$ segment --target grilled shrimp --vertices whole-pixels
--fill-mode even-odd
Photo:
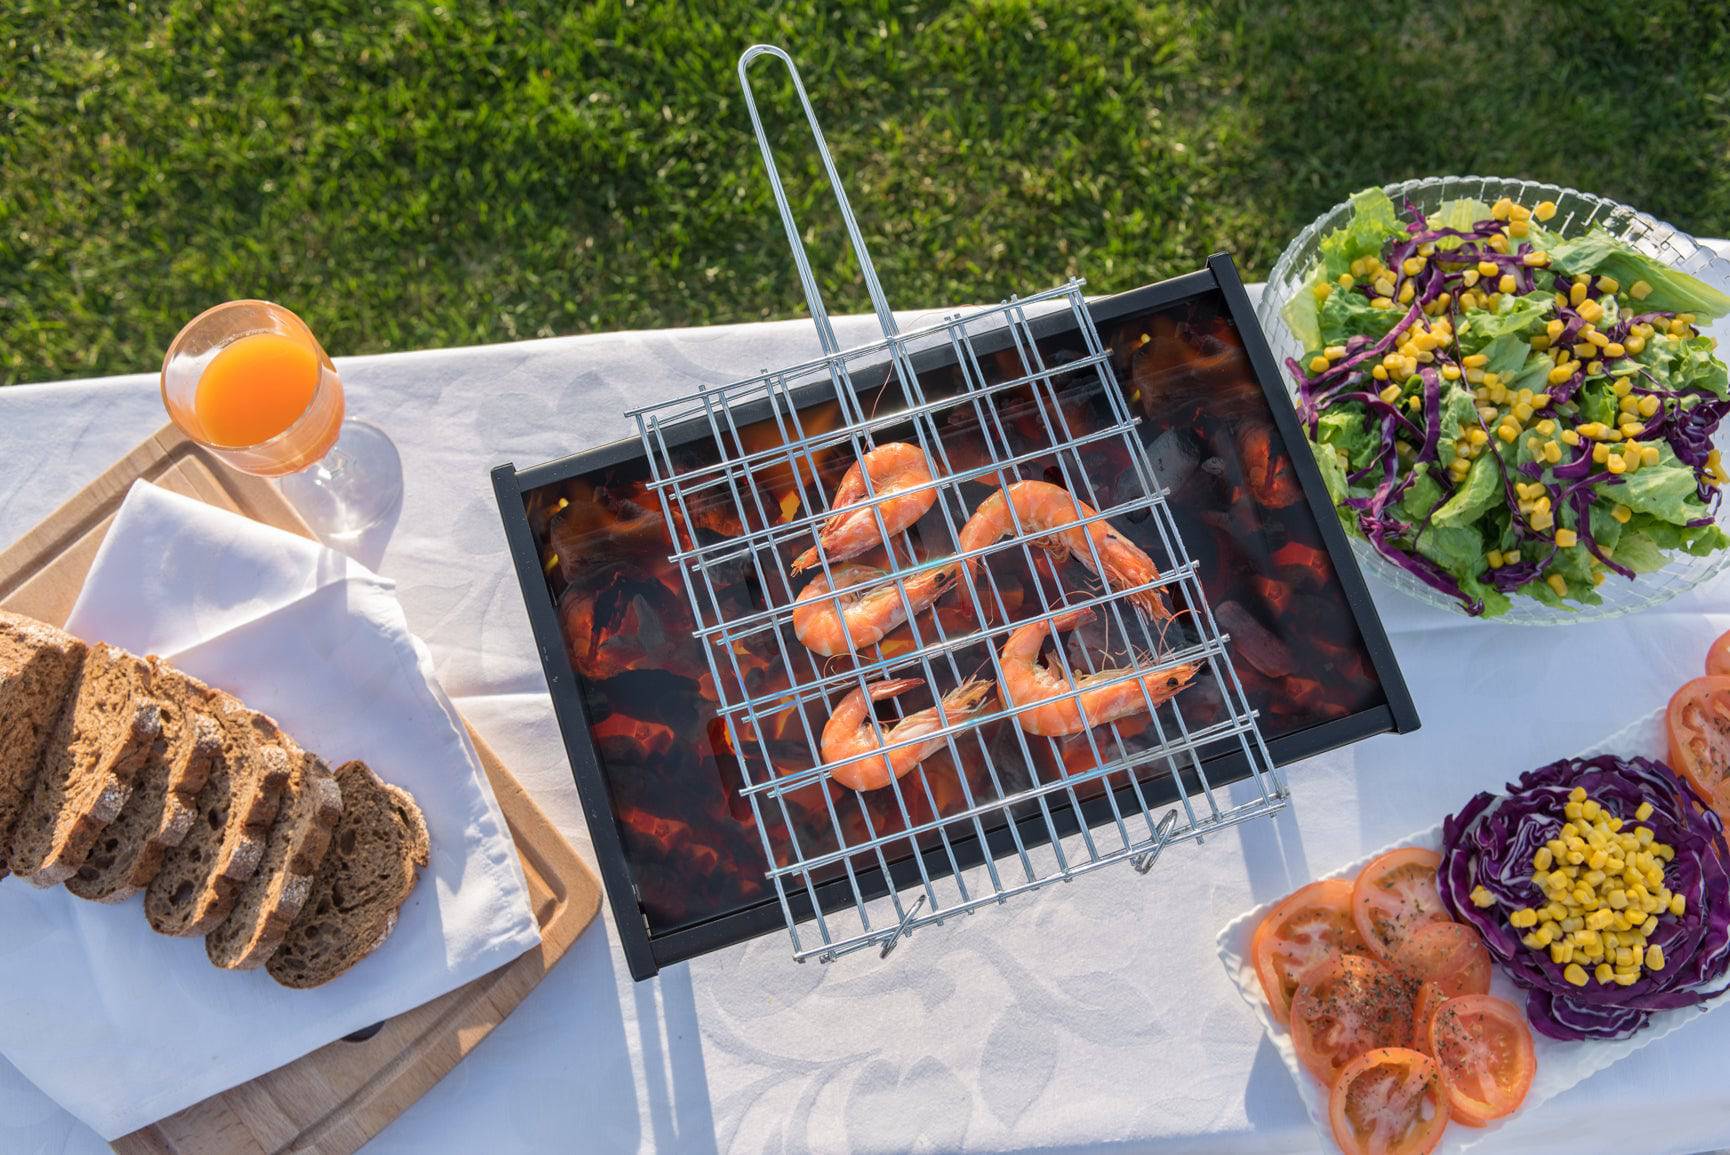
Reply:
[[[831,768],[831,777],[840,785],[860,791],[884,788],[944,745],[942,736],[879,753],[883,745],[913,739],[936,731],[980,712],[991,690],[991,682],[972,677],[941,699],[942,712],[935,706],[910,714],[892,725],[882,725],[882,744],[869,716],[871,703],[895,697],[926,684],[922,679],[910,678],[879,681],[869,686],[869,697],[858,687],[847,694],[825,724],[821,739],[821,755],[827,764],[850,758]]]
[[[832,513],[818,532],[821,551],[833,562],[854,557],[884,543],[873,510],[881,515],[884,529],[892,536],[917,522],[935,504],[936,489],[926,488],[909,493],[904,491],[933,481],[923,450],[909,443],[893,442],[876,447],[854,463],[842,479],[832,498]],[[790,567],[795,575],[818,565],[819,547],[812,547],[797,557]],[[863,478],[868,473],[873,491],[868,497]]]
[[[1113,589],[1130,588],[1159,578],[1159,571],[1149,555],[1101,519],[1076,526],[1075,521],[1096,516],[1097,511],[1062,487],[1042,481],[1019,481],[999,490],[979,506],[960,531],[959,544],[964,552],[983,548],[1016,531],[1017,526],[1031,534],[1054,530],[1034,542],[1058,561],[1071,554],[1091,572],[1108,579]],[[1160,589],[1145,589],[1128,599],[1151,616],[1162,627],[1174,619]],[[1105,571],[1102,576],[1095,571],[1094,548]],[[968,565],[975,568],[982,559],[973,557]]]
[[[1039,659],[1048,630],[1047,621],[1026,624],[1011,632],[1000,654],[1003,681],[1002,695],[1007,707],[1022,706],[1015,718],[1025,732],[1046,738],[1068,735],[1147,711],[1149,700],[1155,706],[1173,697],[1190,683],[1200,669],[1199,663],[1186,663],[1173,668],[1103,686],[1098,684],[1128,673],[1119,667],[1086,674],[1076,669],[1074,687],[1061,671]],[[1055,616],[1048,624],[1055,630],[1079,625],[1095,616],[1089,608]],[[1073,689],[1083,690],[1078,696],[1051,700]]]
[[[791,616],[797,638],[810,649],[827,657],[849,652],[849,638],[857,651],[876,643],[907,618],[908,603],[915,614],[932,605],[951,586],[956,569],[952,564],[913,575],[902,582],[907,594],[906,603],[884,569],[856,563],[847,563],[830,568],[834,585],[821,573],[799,593]],[[836,598],[830,595],[831,589],[842,589],[865,582],[880,583],[838,597],[842,607],[837,613]]]

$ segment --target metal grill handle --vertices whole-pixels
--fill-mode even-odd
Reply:
[[[796,67],[790,56],[778,46],[757,44],[742,53],[737,70],[744,97],[778,209],[824,354],[836,354],[841,350],[792,211],[757,105],[748,74],[749,64],[760,56],[770,56],[784,63],[801,104],[829,184],[835,198],[874,309],[886,339],[898,336],[898,329],[816,115]]]

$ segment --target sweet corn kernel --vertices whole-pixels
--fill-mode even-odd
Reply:
[[[1592,459],[1595,464],[1607,464],[1609,460],[1609,446],[1603,442],[1598,442],[1593,446],[1592,453]]]
[[[1468,368],[1480,368],[1486,365],[1489,359],[1487,355],[1480,353],[1465,356],[1461,360],[1461,364]]]
[[[1504,443],[1511,443],[1515,441],[1519,435],[1519,431],[1518,427],[1504,422],[1497,427],[1497,435]]]
[[[1391,298],[1385,295],[1372,298],[1371,303],[1372,307],[1380,309],[1388,309],[1393,307],[1393,302]]]
[[[1634,335],[1629,337],[1623,342],[1626,353],[1630,355],[1637,355],[1644,350],[1646,342],[1645,338],[1640,336]]]
[[[1553,385],[1560,385],[1568,381],[1574,374],[1573,368],[1566,366],[1558,366],[1551,369],[1547,375],[1548,382]]]
[[[1552,942],[1548,948],[1552,962],[1558,965],[1565,965],[1573,961],[1574,944],[1567,942]]]
[[[1401,266],[1403,274],[1408,277],[1415,276],[1421,272],[1426,262],[1422,256],[1413,256],[1405,259]]]
[[[1606,453],[1606,457],[1603,463],[1609,472],[1616,475],[1623,475],[1627,469],[1627,462],[1625,458],[1619,455],[1610,455]]]
[[[1447,364],[1442,367],[1441,372],[1444,379],[1452,381],[1460,378],[1461,374],[1460,369],[1456,366],[1452,364]]]
[[[1371,373],[1372,377],[1379,381],[1386,381],[1389,376],[1388,368],[1384,365],[1378,364],[1372,368]]]
[[[1494,233],[1487,239],[1488,247],[1500,254],[1506,254],[1509,250],[1509,240],[1505,233]]]
[[[1578,963],[1572,963],[1565,967],[1563,977],[1568,983],[1577,987],[1585,987],[1589,980],[1587,973]]]
[[[1614,974],[1613,967],[1608,962],[1598,963],[1593,972],[1594,979],[1601,985],[1608,984],[1614,981]]]
[[[1588,299],[1578,304],[1577,310],[1585,320],[1594,324],[1602,318],[1603,312],[1602,306],[1595,301]]]
[[[1596,286],[1601,293],[1614,293],[1618,291],[1620,287],[1619,283],[1614,277],[1607,275],[1600,275],[1596,282]]]
[[[1532,513],[1527,520],[1532,530],[1541,532],[1550,529],[1554,524],[1554,514],[1547,510],[1539,510]],[[1556,593],[1565,595],[1565,586],[1561,589],[1557,589]],[[1560,576],[1552,574],[1550,578],[1555,579]],[[1551,580],[1550,585],[1555,588],[1555,581]]]
[[[1652,944],[1646,948],[1645,961],[1646,968],[1653,971],[1662,971],[1666,964],[1663,948],[1657,944]]]
[[[1392,296],[1394,289],[1394,282],[1390,277],[1382,276],[1372,282],[1372,291],[1382,296]]]
[[[1539,250],[1533,250],[1522,255],[1522,263],[1529,267],[1542,267],[1548,264],[1550,258],[1546,252]]]
[[[1533,215],[1538,221],[1543,222],[1550,220],[1557,213],[1557,207],[1554,202],[1546,200],[1539,203],[1533,210]]]
[[[1496,900],[1486,887],[1479,885],[1470,894],[1471,901],[1479,908],[1486,908],[1495,905]]]
[[[1684,895],[1680,894],[1676,894],[1671,897],[1669,905],[1669,912],[1676,917],[1680,917],[1684,915],[1686,910],[1686,899]]]
[[[1563,455],[1560,445],[1555,441],[1548,441],[1543,444],[1543,458],[1546,463],[1553,465],[1561,463]]]
[[[1530,422],[1533,416],[1533,411],[1530,405],[1525,402],[1516,402],[1512,407],[1512,412],[1516,419],[1522,423]]]
[[[1582,439],[1578,431],[1571,430],[1563,430],[1559,435],[1562,442],[1572,447],[1580,444]]]
[[[1468,268],[1462,274],[1462,285],[1468,288],[1475,286],[1479,280],[1481,275],[1477,268]]]
[[[1329,366],[1329,362],[1326,357],[1318,354],[1309,361],[1309,368],[1312,373],[1321,373],[1326,371]]]
[[[1408,304],[1415,298],[1415,282],[1408,280],[1403,283],[1398,294],[1398,301],[1403,304]]]
[[[1556,545],[1561,548],[1571,548],[1577,544],[1577,534],[1574,530],[1563,528],[1557,530],[1555,534]]]
[[[1629,295],[1636,300],[1643,300],[1652,292],[1652,286],[1642,279],[1634,282],[1629,288]]]
[[[1603,374],[1604,366],[1602,361],[1594,359],[1587,364],[1586,372],[1588,376],[1597,376]]]
[[[1472,445],[1479,446],[1486,444],[1488,440],[1488,434],[1481,428],[1475,427],[1468,430],[1466,434],[1466,438]]]
[[[1611,514],[1613,519],[1622,524],[1626,524],[1630,519],[1632,515],[1632,510],[1622,504],[1618,504],[1612,507]]]
[[[1511,274],[1504,273],[1499,278],[1497,284],[1498,291],[1504,293],[1512,293],[1516,291],[1517,287],[1517,279]]]
[[[1535,926],[1538,921],[1537,911],[1527,908],[1523,908],[1513,911],[1509,916],[1509,924],[1514,927],[1523,929]]]
[[[1580,305],[1586,300],[1588,292],[1586,286],[1579,284],[1574,284],[1569,287],[1568,294],[1570,304],[1576,307]]]
[[[1602,356],[1611,359],[1619,359],[1625,356],[1626,348],[1622,343],[1607,341],[1602,347]]]
[[[1566,327],[1565,323],[1560,319],[1551,319],[1546,326],[1546,334],[1553,340],[1561,335]]]
[[[1390,404],[1400,396],[1402,389],[1400,385],[1396,384],[1390,384],[1383,388],[1378,395],[1383,402]]]
[[[1496,201],[1491,207],[1492,218],[1498,221],[1506,221],[1510,219],[1513,203],[1510,198],[1504,196]]]

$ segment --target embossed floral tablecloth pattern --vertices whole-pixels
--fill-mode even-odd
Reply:
[[[1532,631],[1461,621],[1378,589],[1375,595],[1425,724],[1405,739],[1379,738],[1289,769],[1296,802],[1288,814],[1173,854],[1147,877],[1108,871],[915,936],[885,962],[866,954],[828,967],[793,964],[779,933],[668,970],[653,982],[632,985],[614,943],[609,911],[534,994],[466,1061],[372,1144],[376,1151],[908,1151],[1091,1148],[1188,1151],[1312,1151],[1317,1141],[1290,1078],[1217,964],[1213,937],[1234,915],[1436,819],[1472,795],[1651,710],[1697,668],[1710,637],[1730,625],[1730,582],[1720,581],[1652,613],[1575,630]],[[400,522],[358,552],[397,584],[412,629],[431,646],[446,690],[580,849],[589,844],[494,507],[487,471],[502,460],[529,465],[633,434],[622,409],[815,354],[808,322],[542,340],[483,348],[339,359],[356,413],[389,429],[403,452],[406,496]],[[1730,1102],[1721,1080],[1730,1016],[1707,1016],[1505,1129],[1485,1151],[1574,1151],[1578,1132],[1546,1124],[1590,1116],[1602,1149],[1685,1152],[1730,1145]],[[152,376],[0,390],[0,537],[15,538],[162,422]],[[0,1064],[0,1151],[102,1151],[99,1141],[9,1068]],[[851,317],[840,324],[844,344],[875,336],[873,321]]]

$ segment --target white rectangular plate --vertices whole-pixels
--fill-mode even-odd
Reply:
[[[1532,1087],[1516,1117],[1524,1118],[1549,1100],[1636,1051],[1664,1037],[1719,1004],[1712,1002],[1700,1006],[1653,1013],[1647,1027],[1626,1040],[1564,1042],[1533,1032],[1537,1068]],[[1217,940],[1218,954],[1231,980],[1256,1015],[1295,1083],[1325,1150],[1333,1147],[1326,1089],[1299,1064],[1288,1030],[1273,1020],[1249,955],[1249,942],[1256,926],[1276,903],[1269,902],[1246,912],[1220,930]],[[1574,756],[1587,757],[1599,755],[1663,757],[1665,750],[1663,711],[1657,710]],[[1411,846],[1440,850],[1442,829],[1440,822],[1321,877],[1352,879],[1370,860],[1396,847]],[[1499,1123],[1483,1128],[1449,1126],[1437,1153],[1468,1151],[1496,1133]],[[1524,993],[1497,967],[1492,976],[1492,994],[1524,1008]]]

